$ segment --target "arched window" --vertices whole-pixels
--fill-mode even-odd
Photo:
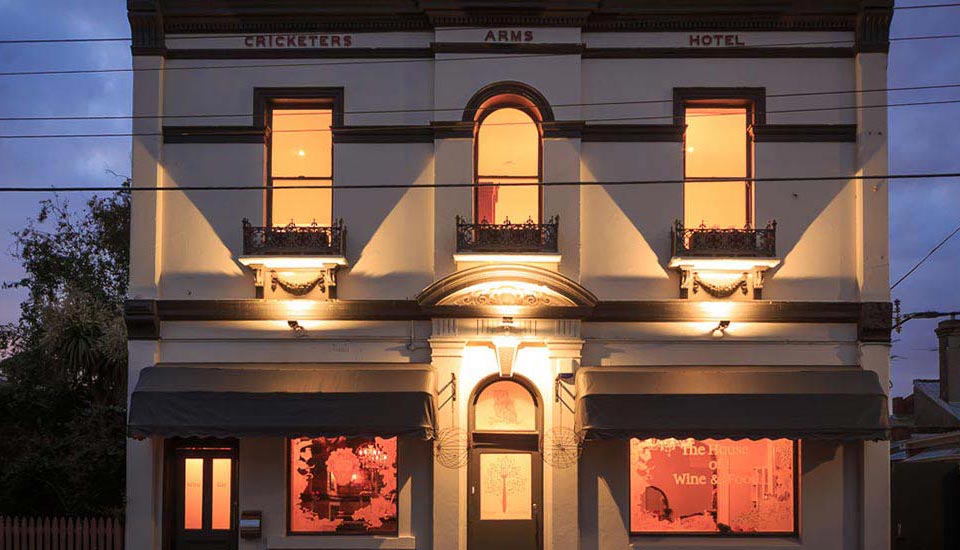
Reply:
[[[479,121],[479,127],[476,133],[476,176],[475,201],[475,222],[496,224],[511,223],[523,223],[529,220],[539,224],[541,216],[541,149],[539,124],[523,109],[509,104],[486,111]],[[506,185],[504,184],[532,183],[537,184],[526,186]]]

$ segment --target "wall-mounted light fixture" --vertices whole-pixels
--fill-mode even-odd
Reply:
[[[722,338],[725,334],[726,329],[730,326],[730,320],[722,320],[713,330],[711,334],[715,338]]]
[[[504,377],[511,377],[520,341],[513,333],[514,322],[512,317],[504,316],[501,321],[501,334],[493,337],[492,341],[496,356],[500,375]]]
[[[290,328],[294,331],[296,337],[302,337],[306,336],[306,329],[296,320],[290,320],[286,322]]]

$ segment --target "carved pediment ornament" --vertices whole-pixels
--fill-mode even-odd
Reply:
[[[552,296],[540,289],[526,288],[507,284],[490,287],[488,286],[470,291],[456,298],[451,304],[455,305],[474,306],[478,305],[517,306],[541,306],[564,305],[556,303]]]

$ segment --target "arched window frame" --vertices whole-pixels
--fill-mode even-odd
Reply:
[[[537,127],[537,173],[538,191],[537,218],[533,221],[538,224],[543,221],[543,118],[539,108],[526,98],[518,95],[506,93],[492,97],[475,109],[474,129],[473,174],[473,215],[474,223],[480,223],[478,208],[480,197],[480,180],[482,176],[479,171],[480,147],[480,129],[487,117],[499,110],[509,108],[517,109],[525,113]],[[515,224],[522,224],[527,220],[510,220]],[[496,224],[495,220],[491,220],[490,224]]]

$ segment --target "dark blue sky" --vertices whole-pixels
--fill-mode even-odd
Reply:
[[[12,185],[117,184],[121,181],[109,173],[130,174],[129,138],[95,138],[91,139],[0,140],[0,186]],[[0,77],[0,116],[129,114],[131,103],[131,77],[129,73],[95,75]],[[960,223],[960,181],[925,181],[891,183],[891,280],[895,280]],[[0,38],[25,38],[123,36],[129,35],[124,0],[0,0]],[[890,167],[892,173],[960,171],[960,104],[895,108],[890,110]],[[0,66],[4,71],[25,70],[130,67],[129,46],[125,43],[0,45]],[[895,42],[890,54],[889,83],[891,87],[960,82],[960,39]],[[905,311],[960,309],[960,283],[957,272],[960,261],[960,235],[943,248],[894,292],[903,302]],[[907,324],[902,335],[895,335],[893,369],[894,395],[909,393],[911,379],[937,377],[935,321],[920,321]],[[36,213],[41,195],[0,194],[0,281],[18,279],[21,270],[11,255],[11,233]],[[956,33],[960,26],[960,8],[897,11],[891,35],[906,36]],[[129,132],[129,121],[87,122],[3,123],[0,133],[105,132]],[[960,99],[960,91],[892,92],[890,102]],[[16,320],[21,292],[0,289],[0,323]],[[72,195],[60,198],[79,205],[85,197]],[[932,0],[912,0],[898,5],[933,4]]]

